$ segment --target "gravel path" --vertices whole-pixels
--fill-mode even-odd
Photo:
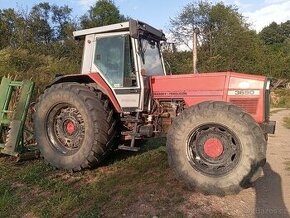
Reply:
[[[256,188],[256,199],[257,204],[256,209],[262,213],[258,217],[279,217],[290,217],[290,171],[286,169],[286,162],[290,160],[290,129],[285,128],[283,125],[283,118],[289,116],[290,116],[290,110],[284,110],[273,114],[271,119],[277,121],[276,134],[269,137],[267,155],[268,163],[265,167],[264,171],[265,177],[257,181]]]

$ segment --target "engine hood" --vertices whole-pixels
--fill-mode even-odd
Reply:
[[[267,79],[265,76],[262,76],[232,72],[220,72],[216,73],[192,74],[161,76],[155,76],[151,78],[151,88],[153,99],[162,99],[167,100],[171,99],[182,100],[185,102],[186,107],[205,101],[223,101],[230,102],[241,107],[253,116],[257,122],[261,123],[265,119],[264,114],[264,96]]]

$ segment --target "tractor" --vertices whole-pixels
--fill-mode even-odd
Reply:
[[[97,167],[112,150],[116,148],[131,151],[137,151],[141,148],[134,143],[139,139],[167,136],[166,146],[169,164],[177,176],[191,188],[206,194],[224,195],[235,194],[252,184],[260,175],[266,160],[267,136],[275,133],[275,121],[270,121],[270,80],[264,76],[227,72],[219,72],[195,74],[181,74],[177,75],[167,74],[161,51],[161,43],[165,42],[166,38],[163,32],[141,21],[132,20],[122,23],[76,31],[73,33],[76,40],[84,40],[84,45],[81,74],[57,76],[38,99],[33,117],[34,135],[41,154],[46,161],[55,168],[74,171]]]

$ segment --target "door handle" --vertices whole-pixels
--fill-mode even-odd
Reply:
[[[135,89],[130,89],[129,92],[132,93],[138,93],[139,90]]]

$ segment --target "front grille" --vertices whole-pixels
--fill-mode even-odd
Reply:
[[[258,99],[233,99],[231,100],[230,101],[230,102],[242,108],[247,112],[251,114],[256,114],[257,111]]]

